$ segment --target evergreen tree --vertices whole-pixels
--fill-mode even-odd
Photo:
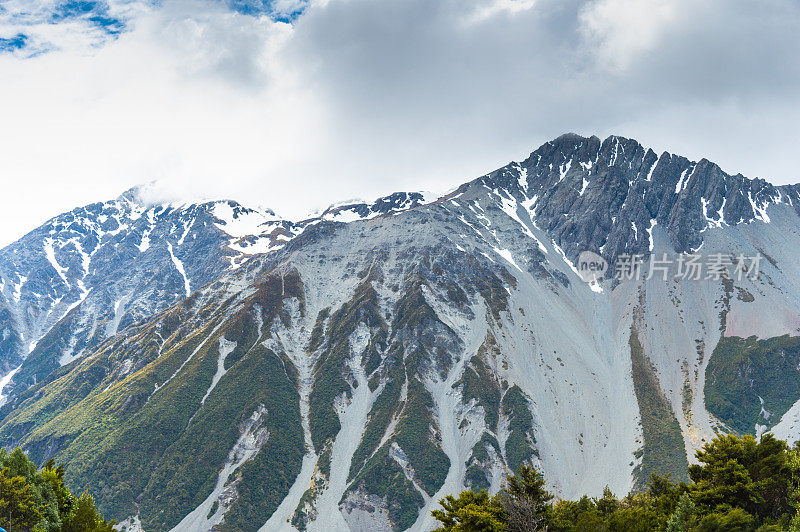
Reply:
[[[688,532],[694,515],[695,507],[688,493],[684,492],[681,497],[677,507],[667,522],[665,532]]]
[[[50,459],[45,465],[41,471],[42,478],[48,483],[55,497],[56,506],[60,516],[66,516],[70,513],[74,504],[74,498],[66,486],[64,480],[65,470],[63,466],[55,466],[54,460]]]
[[[531,467],[524,467],[509,479],[506,487],[494,498],[485,493],[464,492],[457,498],[450,496],[441,501],[444,509],[432,513],[443,524],[442,531],[458,530],[463,532],[482,531],[617,532],[648,532],[658,530],[668,532],[773,532],[781,531],[800,532],[800,445],[790,450],[785,443],[768,434],[757,440],[751,436],[722,435],[707,444],[697,453],[698,463],[689,467],[690,483],[672,483],[668,477],[652,476],[647,491],[628,495],[618,500],[607,486],[599,498],[583,497],[577,501],[562,500],[552,503],[552,497],[545,489],[544,478]]]
[[[97,512],[93,497],[87,493],[85,491],[78,499],[73,510],[64,522],[63,532],[113,532],[113,523],[108,522]]]
[[[440,532],[501,532],[506,530],[505,521],[502,508],[496,496],[491,498],[485,490],[484,490],[479,492],[465,491],[460,494],[458,498],[449,495],[441,501],[443,510],[436,510],[432,512],[433,516],[443,524],[435,531]]]
[[[40,513],[35,504],[32,488],[22,476],[13,476],[9,467],[5,467],[0,473],[0,526],[9,530],[29,530],[40,521]]]
[[[611,515],[618,507],[618,501],[608,486],[605,486],[602,497],[596,501],[596,505],[599,512],[602,517],[605,518]]]
[[[0,447],[0,527],[15,532],[112,532],[114,523],[105,520],[97,511],[94,501],[88,493],[84,493],[77,501],[66,486],[64,481],[65,473],[63,466],[58,466],[51,460],[39,471],[35,465],[19,447],[10,453]]]
[[[506,516],[509,531],[518,532],[530,532],[544,529],[547,525],[549,510],[549,502],[554,498],[545,488],[545,482],[543,476],[531,466],[522,465],[517,474],[509,477],[507,487],[500,496],[501,503]]]
[[[752,532],[756,530],[756,522],[754,517],[740,508],[729,508],[725,509],[721,508],[714,512],[703,517],[695,531],[699,532]]]
[[[742,509],[762,522],[779,518],[791,509],[788,498],[791,473],[788,462],[788,449],[786,443],[766,433],[758,443],[753,436],[747,435],[740,438],[733,435],[719,436],[696,453],[699,463],[689,467],[689,475],[694,484],[695,502],[712,510],[718,506],[725,506]]]
[[[789,505],[795,510],[788,528],[788,532],[800,532],[800,442],[796,442],[794,447],[788,454],[787,464],[790,471],[790,481],[788,489]]]

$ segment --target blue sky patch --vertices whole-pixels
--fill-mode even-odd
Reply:
[[[55,10],[52,14],[51,19],[51,23],[58,23],[63,21],[83,18],[92,26],[104,31],[110,35],[118,35],[124,31],[126,26],[124,21],[108,14],[108,4],[90,0],[70,0],[57,5]]]
[[[0,53],[8,53],[23,49],[28,45],[28,36],[24,34],[20,33],[16,35],[8,38],[0,37]]]
[[[76,18],[98,11],[103,13],[107,10],[106,6],[98,4],[97,2],[89,1],[71,0],[57,5],[52,15],[53,23]]]
[[[96,15],[88,18],[87,20],[93,25],[103,30],[110,35],[118,35],[124,31],[126,27],[125,23],[120,19],[103,15]]]
[[[263,0],[229,0],[226,2],[230,9],[241,14],[255,16],[270,13],[270,2]]]
[[[19,57],[31,57],[59,49],[61,44],[57,42],[49,42],[46,31],[40,33],[36,28],[69,23],[74,31],[85,33],[87,46],[97,47],[109,43],[128,30],[139,8],[158,9],[164,5],[164,0],[122,0],[121,4],[110,0],[0,0],[0,53],[10,53],[25,50]],[[309,0],[213,0],[235,13],[247,16],[270,18],[275,21],[292,24],[301,15],[309,4]]]
[[[304,12],[307,2],[298,3],[298,6],[290,11],[279,11],[275,10],[273,1],[269,0],[225,0],[226,5],[233,11],[245,15],[256,16],[269,15],[273,20],[282,22],[291,23]]]

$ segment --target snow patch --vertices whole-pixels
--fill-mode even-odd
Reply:
[[[264,231],[263,225],[272,222],[278,222],[281,220],[271,212],[239,208],[237,211],[229,202],[221,201],[215,203],[212,210],[212,215],[220,221],[220,223],[214,223],[215,226],[233,238],[239,238],[252,235],[261,235]]]
[[[28,281],[28,277],[20,274],[17,274],[19,281],[18,283],[14,284],[12,296],[15,302],[19,303],[21,299],[21,290],[24,283]]]
[[[517,165],[518,169],[518,183],[523,192],[527,194],[528,185],[527,181],[528,175],[528,169],[521,166],[522,165]]]
[[[647,230],[649,242],[649,251],[653,251],[654,247],[654,245],[653,230],[657,223],[656,219],[651,219],[649,228]]]
[[[106,324],[106,336],[113,336],[118,331],[120,322],[125,312],[125,306],[130,298],[130,294],[129,294],[114,302],[114,318]]]
[[[754,217],[759,220],[765,223],[769,223],[771,222],[770,218],[767,214],[766,210],[769,203],[757,204],[752,197],[752,193],[748,190],[748,198],[750,203],[753,210]]]
[[[150,246],[150,235],[154,227],[155,223],[154,211],[151,209],[147,211],[149,226],[143,233],[141,242],[137,246],[140,252],[140,253],[146,251]]]
[[[330,221],[334,221],[344,223],[349,223],[360,220],[372,218],[377,215],[377,213],[371,214],[365,217],[363,217],[354,210],[352,209],[344,209],[332,213],[328,213],[323,216],[323,219]]]
[[[23,364],[21,364],[15,368],[5,375],[0,379],[0,408],[6,403],[8,399],[7,395],[3,393],[6,386],[10,383],[14,376],[21,368]]]
[[[727,198],[723,198],[723,201],[721,206],[717,213],[718,219],[711,218],[708,214],[708,210],[709,202],[703,197],[701,197],[701,202],[703,214],[704,217],[707,222],[707,227],[712,228],[716,227],[718,228],[727,225],[724,220],[724,210],[726,203]]]
[[[146,252],[150,247],[150,240],[149,236],[153,228],[149,228],[143,232],[141,243],[136,246],[140,252]]]
[[[498,194],[500,198],[501,204],[500,203],[501,208],[507,215],[518,223],[523,229],[523,233],[530,238],[536,241],[539,248],[545,255],[549,252],[542,243],[533,233],[527,225],[522,220],[518,215],[518,205],[515,200],[507,198]]]
[[[650,169],[646,178],[646,181],[649,182],[652,180],[652,176],[654,171],[657,166],[660,159],[661,158],[657,158]]]
[[[619,139],[615,137],[615,145],[614,152],[612,157],[609,161],[608,166],[610,167],[614,166],[616,162],[618,157],[619,145]]]
[[[45,253],[49,262],[55,270],[64,283],[65,283],[69,288],[70,284],[65,275],[68,271],[68,269],[61,266],[56,259],[55,252],[52,239],[45,239],[43,243]]]
[[[237,345],[237,342],[228,341],[223,335],[219,340],[219,353],[216,372],[209,387],[200,402],[201,407],[205,401],[227,371],[225,368],[225,361],[228,355],[233,352]]]
[[[503,249],[493,246],[494,251],[521,272],[523,271],[514,260],[511,252],[507,249]]]
[[[168,241],[167,245],[170,257],[177,270],[183,278],[186,297],[187,297],[191,294],[190,285],[190,281],[187,276],[182,262],[174,255],[172,245]]]
[[[682,172],[680,177],[676,185],[675,194],[678,194],[685,188],[694,172],[695,167],[694,165],[687,168]],[[692,170],[692,174],[689,175],[689,178],[686,178],[690,170]]]
[[[536,215],[536,211],[535,207],[537,202],[539,198],[538,194],[536,194],[529,199],[522,201],[521,204],[524,208],[530,212],[533,217],[537,216]]]
[[[565,165],[559,165],[559,181],[563,181],[570,169],[572,164],[572,160],[570,159],[571,160],[567,161]]]
[[[576,275],[580,278],[580,274],[578,270],[575,266],[573,262],[568,259],[565,253],[561,247],[552,239],[552,244],[555,250],[556,250],[563,260]]]

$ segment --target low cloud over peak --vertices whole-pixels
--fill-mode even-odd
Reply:
[[[375,197],[396,190],[443,190],[514,159],[520,159],[539,144],[568,130],[587,135],[624,134],[654,148],[716,161],[727,170],[786,184],[800,177],[794,158],[800,121],[800,63],[793,54],[800,46],[800,8],[796,2],[658,0],[644,3],[627,0],[428,0],[212,1],[197,0],[69,2],[9,0],[0,6],[0,114],[5,122],[0,137],[0,170],[4,178],[3,208],[13,222],[3,227],[0,242],[7,243],[50,216],[78,204],[111,197],[131,186],[157,179],[172,196],[234,198],[267,205],[283,216],[296,217],[345,197]],[[25,197],[41,202],[35,209],[18,199]]]

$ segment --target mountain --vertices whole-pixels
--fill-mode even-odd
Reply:
[[[653,471],[681,479],[696,449],[718,432],[771,432],[792,442],[800,437],[800,272],[796,250],[800,241],[800,189],[728,174],[712,163],[652,152],[631,139],[564,136],[537,148],[530,156],[469,182],[439,199],[402,193],[372,203],[343,205],[300,223],[272,219],[263,231],[246,230],[248,243],[280,232],[248,259],[215,220],[199,216],[198,250],[180,248],[171,221],[159,226],[160,260],[129,259],[91,280],[59,254],[47,270],[47,240],[64,232],[45,226],[3,251],[3,289],[22,347],[8,365],[25,358],[7,402],[0,411],[0,441],[6,446],[21,445],[35,461],[64,461],[74,490],[91,489],[104,513],[146,530],[428,530],[439,498],[464,488],[498,490],[506,471],[531,462],[543,471],[550,488],[563,497],[599,494],[607,483],[616,494],[641,488]],[[75,285],[81,294],[93,287],[73,312],[116,283],[150,306],[91,339],[75,359],[59,366],[61,338],[76,336],[66,312],[24,357],[33,326],[18,317],[25,288],[5,265],[17,256],[30,258],[20,276],[48,270],[41,286]],[[681,265],[697,253],[707,265],[703,275],[616,279],[614,269],[631,254],[642,254],[642,269]],[[589,250],[611,265],[601,279],[584,283],[579,257]],[[144,231],[128,221],[118,235],[96,237],[114,258],[112,239],[120,235],[141,247]],[[113,323],[119,292],[85,312],[99,323]],[[214,203],[188,207],[220,221]],[[744,256],[752,260],[745,274],[736,268]],[[35,360],[49,361],[50,367],[36,373]],[[712,258],[726,271],[710,271]],[[763,256],[757,276],[751,264]],[[102,214],[86,213],[94,225]]]
[[[0,366],[6,379],[0,380],[1,404],[11,396],[45,378],[54,370],[69,363],[127,326],[163,310],[190,295],[191,291],[214,280],[225,271],[236,268],[250,257],[279,249],[309,225],[322,220],[352,220],[371,217],[416,206],[422,201],[422,195],[398,193],[371,203],[353,203],[328,208],[319,216],[297,223],[286,221],[267,210],[247,208],[233,201],[217,201],[198,204],[149,204],[140,199],[142,189],[128,190],[116,200],[85,206],[56,217],[0,252]]]
[[[67,364],[118,331],[187,297],[192,289],[208,283],[255,252],[264,252],[279,246],[297,232],[297,228],[266,211],[247,209],[233,202],[212,202],[200,205],[146,205],[138,199],[138,190],[131,190],[112,201],[89,205],[58,216],[0,252],[0,327],[3,331],[0,358],[5,374],[15,367],[11,390],[33,384],[61,365]]]

